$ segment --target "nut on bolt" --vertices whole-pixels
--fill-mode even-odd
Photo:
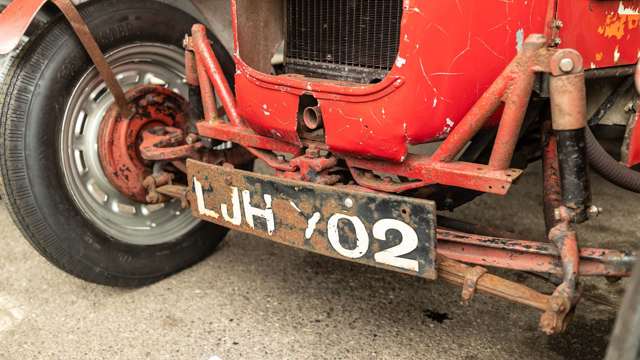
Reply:
[[[587,210],[590,217],[596,217],[600,215],[603,211],[603,209],[599,207],[595,206],[592,206]]]
[[[196,143],[197,142],[199,138],[198,135],[194,134],[190,134],[186,137],[185,141],[188,145],[192,145]]]
[[[569,58],[564,58],[560,60],[559,64],[559,68],[562,72],[567,73],[569,73],[573,71],[575,67],[575,64],[573,60]]]

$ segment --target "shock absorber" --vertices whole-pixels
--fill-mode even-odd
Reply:
[[[586,89],[582,57],[575,50],[559,50],[551,59],[551,74],[549,82],[552,118],[552,126],[557,139],[558,158],[561,182],[563,205],[572,212],[574,222],[581,223],[589,219],[589,213],[593,211],[588,167],[586,140]]]
[[[571,314],[580,297],[580,291],[578,274],[579,264],[579,246],[574,224],[588,220],[591,206],[591,196],[586,153],[586,90],[582,57],[575,50],[563,49],[556,52],[551,58],[549,84],[553,133],[557,144],[557,162],[559,170],[560,186],[553,184],[557,179],[544,179],[554,185],[552,189],[544,189],[548,192],[560,188],[561,194],[549,198],[551,205],[558,206],[554,210],[552,225],[548,233],[549,240],[555,244],[560,254],[563,271],[563,282],[556,289],[550,298],[548,306],[540,321],[541,329],[549,334],[558,333],[565,329]],[[555,154],[545,151],[545,170],[551,169],[555,162]],[[560,198],[562,204],[555,205],[555,198]],[[553,151],[553,145],[548,149]]]

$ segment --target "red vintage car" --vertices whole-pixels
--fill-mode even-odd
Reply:
[[[134,287],[152,283],[201,260],[215,249],[229,228],[321,254],[435,280],[439,278],[461,285],[463,301],[470,301],[478,289],[541,310],[540,328],[550,335],[564,330],[580,298],[580,277],[597,276],[618,279],[630,276],[637,257],[631,249],[582,248],[575,227],[602,211],[590,199],[589,166],[617,185],[640,193],[640,138],[637,64],[640,51],[640,1],[574,0],[469,0],[447,1],[405,0],[250,0],[137,1],[95,0],[78,5],[69,0],[13,0],[0,15],[0,52],[10,54],[2,92],[0,155],[4,193],[15,221],[35,248],[55,265],[84,280],[115,286]],[[521,239],[504,231],[452,220],[440,215],[487,193],[505,195],[531,162],[544,161],[544,195],[548,239]],[[502,268],[542,274],[558,280],[555,292],[546,294],[490,273],[487,268]],[[251,171],[256,158],[268,166],[269,174]],[[638,289],[630,291],[628,303],[637,305]],[[33,19],[47,15],[34,30]]]

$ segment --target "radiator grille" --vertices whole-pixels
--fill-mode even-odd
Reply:
[[[286,36],[285,63],[287,71],[326,78],[332,78],[365,81],[371,81],[386,74],[394,64],[398,51],[403,0],[286,0]]]

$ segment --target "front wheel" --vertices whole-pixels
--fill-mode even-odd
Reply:
[[[226,229],[197,221],[175,201],[153,206],[140,203],[120,193],[109,181],[103,170],[97,148],[101,120],[114,100],[67,21],[60,18],[27,45],[14,61],[3,85],[0,136],[0,166],[8,207],[15,221],[34,248],[55,265],[74,276],[96,283],[115,286],[134,287],[151,283],[198,262],[214,250],[226,233]],[[106,0],[89,3],[80,10],[125,91],[141,84],[162,85],[180,94],[188,94],[184,78],[184,52],[181,48],[182,40],[196,20],[186,13],[156,1],[124,1]],[[233,64],[219,42],[214,41],[216,51],[229,77],[233,73]]]

